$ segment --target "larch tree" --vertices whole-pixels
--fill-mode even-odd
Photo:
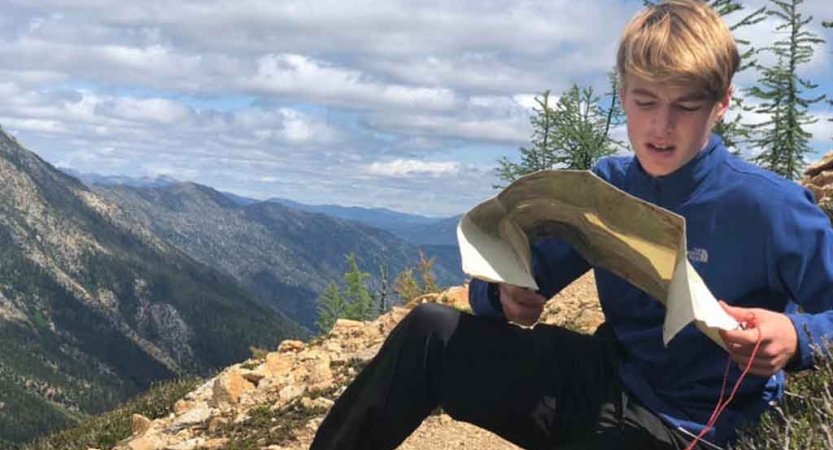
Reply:
[[[555,169],[590,169],[599,158],[615,153],[618,147],[624,148],[625,144],[612,138],[611,133],[614,127],[622,123],[622,113],[618,95],[619,88],[617,76],[611,75],[609,79],[611,89],[606,95],[599,96],[592,87],[581,88],[575,84],[552,104],[549,90],[534,98],[537,104],[530,119],[532,127],[531,147],[520,147],[521,159],[518,164],[505,157],[498,161],[500,165],[495,172],[502,183],[509,183],[527,174],[540,170]],[[496,184],[494,188],[503,187]]]
[[[318,318],[316,323],[319,333],[324,334],[328,333],[333,327],[338,319],[344,316],[346,305],[338,287],[335,283],[330,283],[322,294],[318,297]]]
[[[813,136],[805,128],[819,120],[808,112],[810,106],[825,99],[825,95],[810,96],[809,92],[815,89],[817,85],[799,75],[799,67],[810,62],[816,46],[825,41],[806,28],[813,16],[806,16],[798,10],[804,0],[769,0],[776,7],[766,13],[780,21],[774,32],[785,34],[784,38],[761,50],[774,54],[776,62],[770,66],[759,66],[760,76],[758,84],[749,89],[748,94],[759,101],[756,112],[768,118],[762,122],[751,125],[757,136],[752,140],[760,152],[751,159],[757,164],[790,179],[800,178],[805,162],[804,155],[810,152],[809,139]]]
[[[496,170],[496,174],[501,182],[509,183],[522,176],[540,170],[552,169],[557,161],[557,151],[556,134],[553,108],[550,102],[550,91],[548,90],[533,99],[537,105],[533,107],[533,113],[530,117],[530,123],[533,129],[529,147],[520,147],[521,158],[520,163],[513,162],[506,157],[501,158],[498,162],[499,166]],[[495,184],[495,188],[502,187]]]

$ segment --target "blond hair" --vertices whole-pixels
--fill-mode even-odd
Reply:
[[[668,0],[648,8],[636,16],[626,27],[621,39],[617,57],[617,70],[624,84],[627,73],[652,82],[669,83],[676,85],[692,85],[704,90],[708,97],[714,100],[721,99],[730,87],[732,78],[740,63],[740,59],[735,41],[728,27],[713,9],[701,2],[690,0]]]

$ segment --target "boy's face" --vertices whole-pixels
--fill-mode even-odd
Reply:
[[[728,108],[731,92],[731,87],[724,97],[716,102],[708,98],[702,90],[692,87],[683,87],[662,83],[650,82],[628,73],[623,84],[621,92],[622,105],[626,114],[629,139],[637,158],[646,172],[655,177],[669,175],[693,159],[707,144],[714,124],[722,118]]]

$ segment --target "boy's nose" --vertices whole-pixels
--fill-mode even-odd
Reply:
[[[674,113],[668,108],[657,108],[654,114],[652,115],[651,124],[655,132],[663,133],[667,133],[673,130],[674,126]]]

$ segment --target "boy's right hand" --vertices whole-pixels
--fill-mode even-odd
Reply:
[[[544,305],[548,300],[541,295],[529,289],[500,283],[499,288],[500,300],[505,317],[509,320],[524,326],[531,326],[535,324],[542,314]]]

